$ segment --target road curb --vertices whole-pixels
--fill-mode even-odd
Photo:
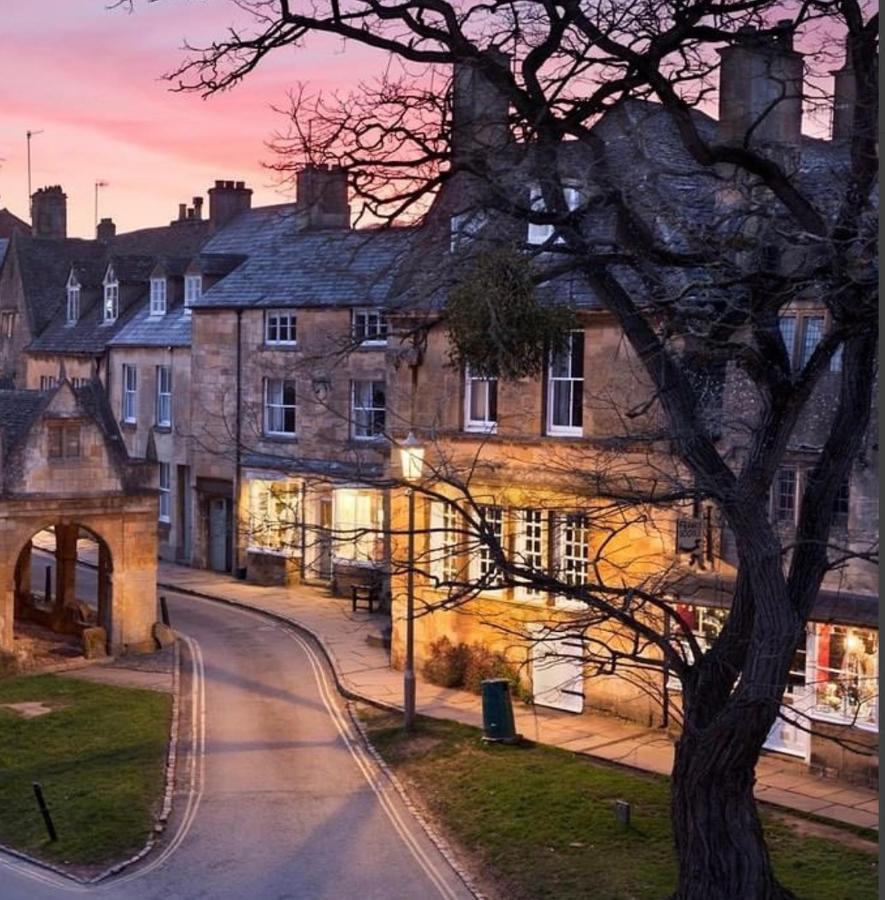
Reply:
[[[167,744],[163,801],[160,812],[154,816],[151,835],[141,850],[127,859],[115,864],[91,878],[82,878],[56,865],[0,843],[0,852],[21,860],[83,886],[96,885],[114,876],[145,858],[154,848],[165,828],[172,810],[180,717],[180,650],[176,641],[174,653],[172,699],[173,699],[172,716]]]

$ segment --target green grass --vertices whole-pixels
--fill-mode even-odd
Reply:
[[[162,795],[171,703],[168,694],[102,685],[46,674],[0,680],[0,704],[39,700],[55,708],[52,713],[28,720],[0,706],[0,842],[54,862],[90,866],[110,863],[136,851],[145,843],[152,826],[152,814]],[[59,837],[56,843],[50,843],[31,788],[35,780],[42,784]]]
[[[667,897],[674,887],[676,871],[668,812],[669,780],[599,764],[563,750],[528,743],[511,747],[481,742],[479,730],[451,722],[420,719],[413,739],[405,739],[398,722],[376,711],[363,712],[373,743],[391,766],[416,786],[419,797],[457,843],[475,856],[488,881],[498,886],[505,897],[567,900],[591,896],[609,899]],[[766,833],[779,878],[800,897],[818,900],[863,900],[877,896],[877,856],[821,837],[799,835],[787,824],[766,816]],[[632,803],[632,825],[627,831],[614,820],[613,803],[618,798]]]

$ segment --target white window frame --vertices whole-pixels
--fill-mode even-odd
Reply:
[[[516,532],[516,562],[523,567],[538,572],[545,572],[547,568],[548,517],[544,510],[533,508],[522,508],[515,511],[517,527]],[[520,584],[515,590],[516,596],[522,600],[537,601],[544,599],[545,593],[526,584]]]
[[[386,384],[384,380],[378,379],[356,379],[351,381],[351,401],[352,421],[351,434],[353,439],[361,441],[372,441],[383,437],[386,426]],[[375,406],[375,391],[379,385],[385,402],[383,406]],[[358,396],[367,386],[368,398]],[[380,430],[377,426],[380,413]]]
[[[450,217],[450,252],[454,253],[469,246],[481,232],[488,222],[488,214],[484,210],[476,209],[455,214]]]
[[[160,522],[169,523],[171,520],[171,480],[172,476],[171,471],[171,464],[167,462],[159,462],[159,493],[158,518]]]
[[[557,534],[558,566],[560,579],[569,586],[579,586],[585,584],[589,573],[591,524],[589,514],[582,511],[558,515]]]
[[[264,314],[264,343],[269,346],[295,346],[297,342],[297,316],[294,310],[266,310]],[[285,331],[286,337],[281,337]]]
[[[527,232],[527,243],[534,246],[546,244],[554,235],[556,229],[554,224],[540,224],[529,222]],[[580,207],[582,201],[581,190],[575,185],[564,184],[562,188],[568,211],[572,212]],[[533,184],[530,189],[530,207],[532,211],[541,212],[546,209],[543,193],[539,184]],[[558,235],[553,243],[562,244],[565,240]]]
[[[156,370],[156,406],[155,425],[162,427],[171,427],[172,423],[172,369],[170,365],[157,365]]]
[[[196,275],[193,274],[185,276],[184,283],[184,299],[183,303],[186,314],[190,314],[193,303],[202,297],[202,275]]]
[[[569,362],[568,369],[570,374],[563,376],[554,374],[557,356],[551,354],[548,364],[547,379],[547,434],[553,436],[583,436],[583,401],[585,377],[584,372],[584,359],[585,339],[583,330],[575,330],[569,333],[567,348],[561,351],[562,354],[568,353]],[[569,416],[571,421],[574,411],[574,391],[580,391],[580,425],[554,423],[556,408],[554,401],[557,389],[560,384],[569,385]],[[580,335],[580,376],[574,376],[575,365],[574,342],[577,335]]]
[[[497,429],[497,400],[498,378],[483,378],[472,374],[468,368],[465,372],[465,404],[464,413],[465,431],[484,433],[495,433]],[[474,396],[476,391],[481,391],[485,414],[483,418],[476,419],[472,416]],[[494,418],[490,417],[492,413],[491,393],[494,388],[495,400],[494,405]]]
[[[166,314],[167,310],[167,282],[166,278],[150,278],[150,316],[162,316]]]
[[[491,548],[480,537],[478,533],[473,537],[476,543],[471,554],[471,580],[476,581],[482,580],[491,574],[491,578],[485,586],[486,591],[503,585],[503,577],[500,573],[495,577],[497,567],[491,555]],[[506,547],[505,542],[505,511],[503,507],[489,504],[477,506],[476,516],[483,515],[487,529],[493,533],[502,547]]]
[[[109,269],[103,282],[103,286],[104,292],[103,297],[102,318],[103,324],[111,324],[115,322],[119,315],[119,282],[116,278],[112,269]]]
[[[297,435],[297,395],[295,382],[291,379],[275,378],[264,378],[263,383],[263,416],[264,434],[268,436],[294,439]],[[292,410],[292,431],[285,430],[286,415],[288,410]],[[292,394],[292,402],[287,403],[285,398],[287,388],[291,388]]]
[[[800,472],[797,466],[785,465],[777,468],[772,484],[770,514],[775,525],[782,524],[795,525],[797,521],[798,511],[801,495]],[[793,500],[791,513],[788,517],[780,515],[781,474],[792,473],[793,477]]]
[[[385,311],[381,308],[355,308],[352,313],[352,335],[355,342],[362,346],[385,346],[388,342],[389,325]]]
[[[122,422],[130,424],[137,423],[137,395],[138,379],[136,366],[124,363],[122,367],[121,389],[122,403]]]
[[[72,271],[67,284],[66,325],[74,325],[78,322],[80,315],[80,298],[81,286]]]
[[[435,579],[437,588],[442,584],[452,585],[460,579],[459,548],[459,535],[458,512],[455,504],[442,500],[433,500],[430,504],[430,574]]]

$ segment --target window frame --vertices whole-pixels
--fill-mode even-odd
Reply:
[[[66,300],[66,324],[71,327],[78,322],[80,317],[80,299],[81,285],[72,272],[69,278],[66,288],[67,293]]]
[[[47,459],[54,461],[68,461],[81,458],[81,422],[58,422],[48,424],[47,429],[48,444],[47,449]],[[70,452],[72,447],[71,437],[75,438],[75,452]],[[57,435],[57,448],[55,445]]]
[[[186,314],[190,315],[193,302],[201,299],[203,291],[203,276],[200,274],[186,274],[184,278],[184,290],[183,307]]]
[[[109,269],[103,281],[103,290],[102,323],[107,325],[115,323],[119,316],[119,281],[116,277],[113,269]]]
[[[121,380],[121,422],[128,424],[136,424],[138,412],[137,398],[138,386],[138,371],[135,365],[123,362]]]
[[[149,315],[158,317],[163,316],[167,313],[168,305],[168,295],[167,278],[154,277],[150,279],[150,300]]]
[[[172,471],[172,465],[168,462],[159,462],[159,468],[158,489],[159,493],[158,500],[158,521],[164,523],[171,523]]]
[[[516,548],[517,562],[525,568],[538,572],[547,572],[547,564],[549,533],[549,517],[542,508],[520,508],[515,510],[517,523]],[[526,584],[520,584],[515,589],[515,597],[525,601],[542,601],[547,593]]]
[[[172,368],[170,364],[156,366],[156,382],[155,425],[159,427],[172,428]],[[164,405],[166,414],[164,419],[162,414]],[[164,386],[168,389],[163,390]]]
[[[528,222],[526,240],[527,244],[537,247],[548,243],[556,233],[556,227],[553,223],[543,224]],[[565,201],[569,212],[573,212],[580,207],[583,200],[580,186],[574,183],[564,182],[562,188]],[[530,188],[529,200],[530,208],[533,212],[542,212],[546,210],[542,188],[539,184],[533,183]],[[564,244],[564,238],[560,235],[556,235],[554,246]]]
[[[264,311],[264,345],[272,347],[282,346],[291,347],[297,346],[297,311],[281,309],[270,309]],[[280,339],[283,318],[287,320],[287,330],[290,336],[286,339]],[[272,320],[274,322],[277,335],[273,340],[270,336]]]
[[[382,379],[351,379],[351,438],[358,441],[376,441],[383,438],[386,428],[387,399],[386,394],[386,381]],[[357,405],[358,386],[368,386],[370,405]],[[384,405],[378,407],[375,403],[377,392],[379,385]],[[361,417],[368,414],[368,423],[364,426],[360,424]],[[380,428],[378,428],[378,420],[380,416]],[[359,433],[365,428],[365,433]]]
[[[800,498],[800,472],[798,466],[788,465],[782,465],[776,470],[772,485],[770,505],[770,516],[775,525],[796,525]],[[781,488],[781,478],[792,473],[792,507],[787,515],[788,510],[781,503],[784,494]]]
[[[583,436],[583,412],[585,373],[584,369],[585,333],[581,328],[570,331],[568,339],[569,365],[569,376],[554,375],[554,366],[557,358],[553,353],[549,354],[547,369],[547,385],[546,434],[550,436]],[[569,404],[570,422],[576,411],[580,414],[580,424],[558,424],[554,422],[556,407],[555,401],[557,385],[565,382],[571,386]],[[579,385],[580,404],[575,408],[575,399],[571,392]],[[573,344],[579,336],[580,353],[576,355]],[[576,358],[580,367],[580,376],[574,376]]]
[[[464,426],[464,431],[480,433],[496,433],[498,425],[498,378],[484,378],[472,375],[468,366],[465,371]],[[475,387],[477,383],[485,385],[485,393],[484,404],[486,412],[486,417],[482,419],[473,419],[472,410]]]
[[[289,439],[293,440],[297,438],[297,427],[298,423],[297,410],[297,385],[293,379],[264,377],[263,382],[262,401],[262,415],[263,433],[265,437]],[[270,394],[272,386],[279,386],[279,400],[271,402]],[[286,418],[288,410],[291,410],[292,422],[292,431],[285,430]],[[282,425],[280,429],[272,427],[274,415],[278,417]],[[286,390],[291,390],[291,402],[286,402]]]
[[[389,324],[385,310],[380,307],[360,307],[352,310],[351,321],[351,332],[353,340],[361,347],[386,346],[389,339]],[[370,327],[370,322],[375,321],[374,329]],[[362,318],[362,328],[357,324]]]

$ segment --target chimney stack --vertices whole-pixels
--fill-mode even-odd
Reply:
[[[348,201],[348,191],[347,174],[344,168],[318,164],[306,166],[297,173],[297,203],[299,219],[306,230],[334,229],[350,229],[350,207]]]
[[[66,237],[66,196],[62,190],[61,186],[56,185],[38,189],[32,196],[31,208],[32,212],[32,232],[35,237],[62,239]]]
[[[194,218],[198,220],[202,220],[202,216],[203,198],[200,196],[193,197],[193,202]]]
[[[235,181],[216,180],[214,187],[208,190],[209,200],[209,217],[213,231],[217,231],[239,214],[251,208],[251,189],[246,188],[243,181]],[[195,204],[199,218],[201,214],[200,207],[196,207],[196,199]]]
[[[755,27],[746,26],[739,29],[736,43],[719,51],[721,57],[719,95],[719,135],[721,141],[742,144],[747,140],[751,146],[777,145],[798,148],[801,136],[804,67],[802,54],[793,49],[793,32],[791,20],[783,20],[769,33],[759,33]]]
[[[97,240],[106,243],[112,241],[116,234],[116,228],[115,224],[111,218],[102,218],[97,226],[96,233]]]
[[[846,52],[845,61],[842,68],[831,73],[834,77],[834,102],[832,124],[832,140],[839,142],[849,141],[853,135],[855,109],[857,98],[856,75],[851,57],[850,50],[846,44]],[[872,69],[871,76],[876,82],[878,79],[878,56]]]
[[[488,79],[482,70],[473,63],[457,62],[454,67],[452,87],[452,155],[455,162],[464,162],[474,156],[486,156],[504,148],[509,140],[509,100]],[[496,66],[510,70],[510,56],[497,48],[491,47],[483,53],[491,66]]]

